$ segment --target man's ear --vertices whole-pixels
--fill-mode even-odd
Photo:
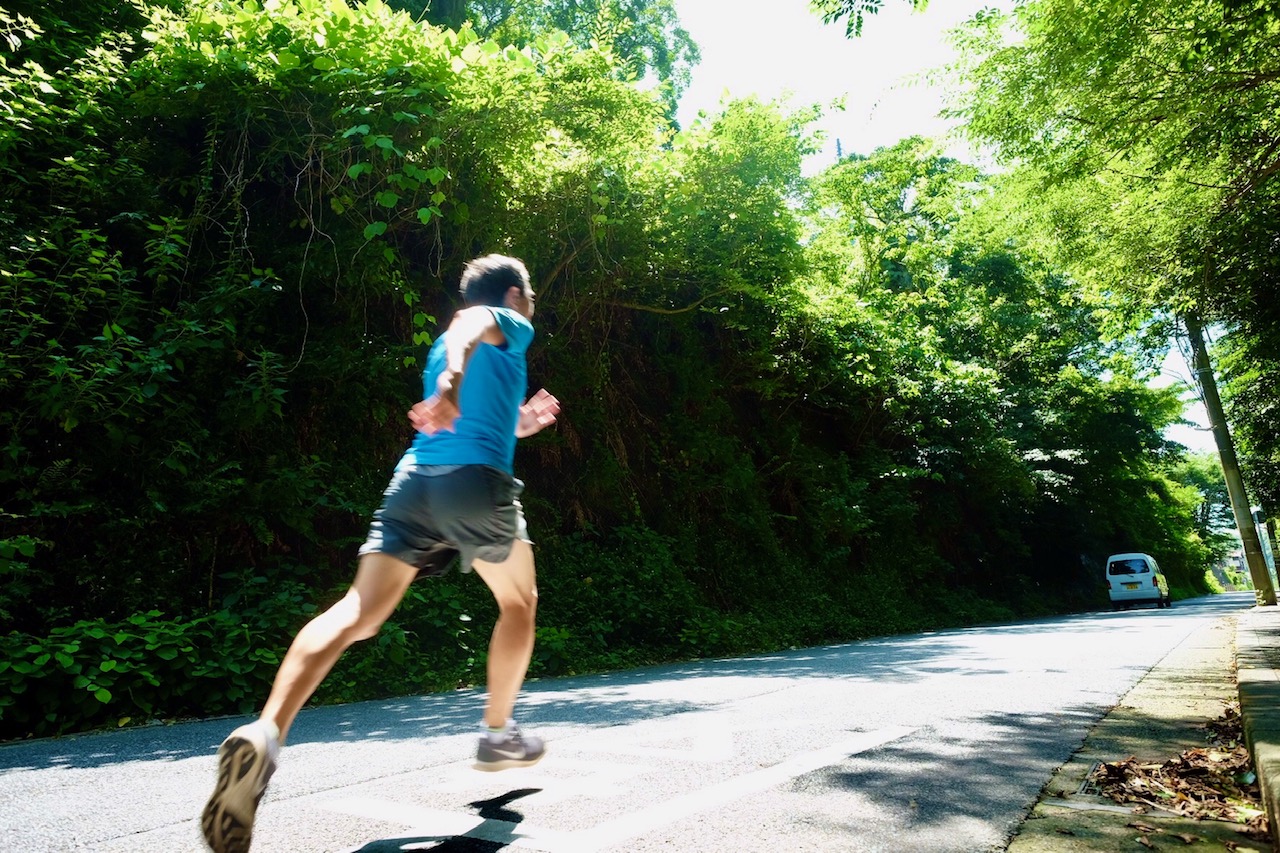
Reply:
[[[504,295],[503,306],[514,309],[518,307],[522,294],[522,290],[513,284]]]

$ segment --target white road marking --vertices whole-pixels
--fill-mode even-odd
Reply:
[[[566,799],[579,799],[584,797],[607,798],[628,795],[632,788],[632,779],[649,772],[649,768],[633,765],[565,758],[557,754],[554,762],[521,771],[522,788],[542,788],[537,794],[524,798],[522,802],[535,798],[540,803],[557,802]],[[478,774],[469,761],[451,766],[442,771],[438,781],[426,787],[425,790],[457,793],[476,790],[478,779],[491,780],[486,774]]]
[[[583,741],[577,744],[578,748],[584,751],[704,763],[714,763],[727,760],[733,756],[734,732],[741,729],[730,730],[724,726],[723,717],[717,719],[708,714],[699,721],[691,722],[689,717],[684,717],[679,733],[668,741],[671,746],[658,746],[636,743],[626,743],[619,739],[627,736],[625,732],[610,732],[610,737],[592,741]],[[650,731],[642,734],[652,741],[654,733]]]
[[[585,853],[616,845],[682,819],[704,812],[777,786],[799,776],[836,764],[854,755],[913,734],[917,729],[908,727],[891,727],[858,734],[825,748],[797,754],[773,766],[731,778],[697,791],[689,792],[602,823],[589,829],[569,832],[551,830],[524,822],[517,823],[369,798],[349,798],[326,801],[320,805],[333,811],[411,827],[409,831],[432,839],[464,836],[546,853]],[[547,777],[546,782],[554,786],[565,785],[578,789],[578,782]],[[544,791],[531,796],[539,797],[551,791]]]

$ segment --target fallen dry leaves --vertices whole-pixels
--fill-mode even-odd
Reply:
[[[1140,764],[1131,757],[1121,761],[1099,764],[1090,780],[1103,795],[1119,803],[1163,810],[1194,819],[1224,820],[1244,824],[1243,834],[1254,840],[1267,841],[1270,837],[1266,816],[1261,803],[1258,784],[1243,737],[1242,727],[1237,706],[1231,705],[1219,719],[1208,724],[1209,735],[1207,747],[1186,750],[1177,757],[1160,764]],[[1138,822],[1128,825],[1145,833],[1155,829]]]

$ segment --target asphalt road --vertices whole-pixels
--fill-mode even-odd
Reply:
[[[464,853],[593,851],[751,853],[758,851],[925,851],[935,853],[1001,850],[1043,786],[1083,740],[1087,732],[1144,674],[1200,625],[1253,605],[1252,594],[1234,594],[1178,603],[1170,610],[1144,609],[898,637],[739,659],[698,662],[602,676],[539,681],[529,685],[518,712],[523,726],[549,740],[548,757],[535,768],[487,774],[470,769],[483,697],[471,691],[310,710],[301,714],[259,815],[254,851],[442,851]],[[238,717],[0,746],[0,851],[203,851],[196,820],[213,783],[216,747]]]

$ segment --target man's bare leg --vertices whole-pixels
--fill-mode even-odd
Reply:
[[[261,719],[276,724],[282,743],[297,713],[314,692],[345,650],[355,642],[373,637],[398,605],[417,572],[416,568],[393,557],[379,553],[370,553],[361,558],[352,586],[345,597],[306,624],[296,636],[281,664],[268,699],[261,714]]]
[[[243,853],[249,849],[257,806],[275,769],[280,745],[295,716],[347,647],[376,633],[401,600],[409,584],[416,575],[416,569],[392,557],[375,553],[362,557],[353,584],[345,597],[306,625],[293,640],[278,673],[259,721],[236,728],[219,747],[217,783],[201,817],[201,831],[214,853]]]
[[[511,717],[516,699],[528,669],[534,644],[537,595],[533,553],[530,543],[516,540],[508,558],[498,564],[475,560],[473,567],[490,589],[498,605],[500,612],[491,637],[487,666],[488,698],[484,719],[487,726],[494,729],[503,727]]]

